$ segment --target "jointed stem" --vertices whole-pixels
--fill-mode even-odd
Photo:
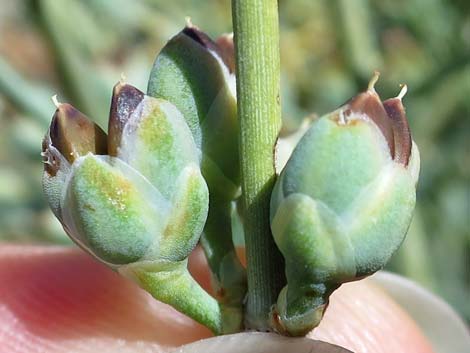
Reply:
[[[244,222],[247,259],[248,283],[248,293],[245,322],[248,329],[269,330],[268,315],[271,307],[284,283],[282,257],[274,243],[270,230],[269,213],[270,196],[275,179],[274,158],[274,148],[281,124],[279,88],[280,74],[279,43],[279,30],[277,0],[232,0],[232,8],[236,52],[238,115],[240,124],[240,151],[242,182],[242,193],[244,209]]]
[[[136,280],[140,286],[152,295],[156,299],[170,305],[179,311],[183,313],[209,328],[216,334],[224,334],[223,309],[214,298],[210,295],[196,282],[187,269],[187,259],[180,262],[155,263],[130,265],[129,267],[120,269],[121,274]]]

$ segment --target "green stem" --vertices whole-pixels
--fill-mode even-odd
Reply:
[[[224,326],[222,319],[223,311],[216,300],[210,295],[196,282],[187,269],[187,259],[180,262],[148,263],[140,263],[123,267],[118,270],[121,274],[134,280],[144,289],[148,292],[156,299],[169,305],[212,330],[214,334],[220,334],[225,333]]]
[[[274,148],[281,124],[280,111],[280,69],[279,46],[279,29],[277,0],[232,0],[232,7],[236,54],[238,114],[240,125],[240,162],[242,178],[242,194],[244,210],[244,224],[247,260],[248,290],[245,318],[245,323],[248,329],[269,330],[268,320],[270,308],[276,301],[279,292],[284,283],[283,259],[274,242],[270,230],[269,205],[272,188],[275,180],[274,157]]]

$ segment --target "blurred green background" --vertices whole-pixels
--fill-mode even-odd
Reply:
[[[421,151],[422,166],[416,213],[406,241],[388,268],[410,277],[444,297],[470,321],[470,2],[466,0],[280,0],[282,65],[282,99],[285,132],[294,130],[305,116],[312,113],[322,114],[332,110],[364,88],[376,68],[383,74],[376,87],[383,98],[396,96],[400,83],[407,83],[410,91],[404,100],[414,137]],[[60,101],[70,102],[106,128],[112,87],[124,72],[128,81],[143,90],[155,55],[168,39],[182,28],[186,16],[212,36],[231,31],[230,1],[96,0],[0,0],[0,241],[57,244],[70,244],[42,197],[40,144],[54,110],[50,97],[57,92]]]

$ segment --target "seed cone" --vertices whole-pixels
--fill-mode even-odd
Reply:
[[[409,226],[415,204],[416,184],[419,165],[419,153],[412,140],[401,100],[403,93],[382,103],[373,86],[376,80],[376,75],[368,88],[335,111],[313,121],[309,129],[300,140],[276,182],[271,199],[271,228],[276,243],[285,258],[287,285],[279,295],[277,303],[272,312],[272,324],[275,329],[288,335],[303,335],[319,323],[328,304],[329,297],[342,283],[360,279],[373,273],[383,267],[402,242]]]

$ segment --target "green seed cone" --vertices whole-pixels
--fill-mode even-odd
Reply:
[[[114,88],[109,121],[109,136],[71,106],[60,104],[43,142],[44,172],[44,191],[53,211],[70,237],[87,252],[108,266],[136,282],[156,298],[172,306],[213,330],[214,333],[231,332],[242,319],[237,316],[227,317],[226,310],[194,280],[187,268],[187,258],[198,242],[207,217],[209,198],[208,188],[200,170],[201,153],[185,120],[176,107],[168,101],[147,96],[132,86],[120,82]]]
[[[114,90],[109,126],[110,134],[109,138],[95,125],[70,105],[60,104],[43,143],[45,161],[44,190],[53,210],[72,239],[98,259],[113,267],[143,261],[182,261],[188,256],[199,240],[208,213],[208,190],[199,168],[200,152],[195,144],[190,131],[180,112],[170,102],[146,96],[130,85],[119,83]],[[107,146],[115,156],[96,156],[106,152]]]
[[[174,104],[182,113],[192,133],[197,146],[201,149],[203,154],[202,159],[203,173],[206,179],[227,179],[237,187],[225,189],[226,198],[233,198],[239,184],[238,137],[238,124],[236,114],[235,81],[233,73],[233,49],[227,36],[220,40],[220,46],[195,26],[189,25],[167,43],[157,57],[150,75],[148,87],[148,95],[165,99]]]
[[[328,303],[329,295],[344,282],[356,280],[373,273],[383,267],[402,242],[410,224],[415,202],[416,183],[419,166],[419,150],[412,143],[401,99],[397,98],[382,103],[372,87],[332,113],[315,120],[297,145],[276,183],[271,200],[271,226],[274,238],[285,259],[287,284],[279,296],[278,302],[272,313],[272,325],[278,330],[290,335],[303,335],[318,324]]]
[[[232,35],[224,35],[214,41],[192,24],[188,24],[184,29],[170,40],[157,56],[150,75],[147,94],[151,96],[168,100],[180,110],[190,129],[197,147],[201,150],[200,162],[202,173],[210,190],[210,207],[207,220],[201,241],[211,268],[219,302],[226,305],[224,313],[235,313],[240,319],[238,324],[241,328],[242,306],[246,290],[246,274],[236,255],[232,240],[231,219],[232,201],[239,196],[240,188],[238,133],[238,124],[236,110],[235,75],[235,64],[233,40]]]

